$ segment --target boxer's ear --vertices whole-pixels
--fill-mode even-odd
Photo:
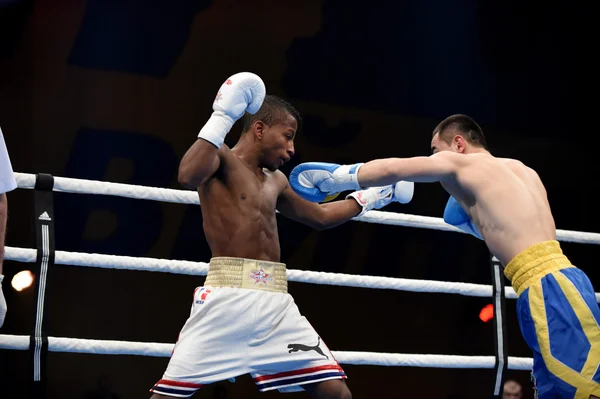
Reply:
[[[262,140],[266,131],[269,127],[263,122],[264,121],[258,120],[254,122],[253,127],[254,135],[257,139]]]
[[[465,153],[467,144],[466,141],[463,136],[459,135],[455,135],[453,139],[452,143],[455,147],[458,153]]]

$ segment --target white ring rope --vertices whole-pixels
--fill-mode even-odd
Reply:
[[[208,263],[176,260],[136,257],[132,257],[111,255],[56,251],[54,264],[74,266],[106,268],[114,269],[147,271],[158,272],[168,272],[176,274],[201,275],[206,275],[208,272]],[[5,259],[19,262],[32,263],[36,263],[37,250],[28,248],[5,247]]]
[[[407,354],[343,351],[332,351],[333,355],[341,364],[362,365],[387,366],[426,367],[436,368],[491,369],[495,367],[495,356],[471,356],[420,354]],[[162,357],[170,357],[175,344],[105,340],[80,339],[57,337],[48,337],[48,350],[52,352],[65,352],[110,355],[132,355]],[[29,350],[30,336],[0,335],[0,349]],[[531,370],[533,362],[532,358],[508,357],[508,368],[515,370]]]
[[[165,202],[189,204],[200,204],[197,194],[193,191],[169,189],[98,181],[58,177],[54,177],[54,191],[83,194],[107,195]],[[362,216],[353,218],[353,220],[371,223],[394,225],[407,227],[422,228],[463,233],[464,232],[446,223],[440,218],[381,211],[369,211]],[[592,244],[600,244],[600,233],[594,233],[562,230],[556,229],[558,241]],[[15,173],[16,180],[19,188],[26,189],[34,189],[36,176],[32,174]]]
[[[54,191],[70,193],[117,196],[135,199],[153,200],[154,201],[189,204],[199,204],[199,199],[196,192],[187,190],[180,190],[116,183],[93,180],[88,180],[60,177],[54,176]],[[35,188],[36,176],[33,174],[15,173],[15,177],[19,188],[26,189],[31,189]]]
[[[492,286],[479,284],[384,277],[356,275],[288,269],[287,274],[288,281],[306,283],[378,289],[386,289],[416,292],[455,294],[478,297],[492,297]],[[55,251],[55,264],[76,266],[159,272],[205,276],[208,272],[209,264],[202,262],[198,262],[110,255],[57,251]],[[21,262],[32,263],[36,262],[36,249],[5,247],[5,259]],[[512,287],[505,287],[505,297],[511,299],[516,299],[516,293]],[[596,300],[600,303],[600,293],[596,293]]]
[[[461,294],[467,296],[492,297],[492,286],[476,284],[353,275],[297,270],[287,270],[288,281],[307,283],[420,292]],[[471,356],[333,351],[334,356],[342,364],[388,366],[452,368],[495,368],[495,356]],[[55,251],[55,264],[78,266],[175,273],[193,275],[207,275],[208,263],[148,258],[141,258],[111,255]],[[59,177],[54,177],[54,191],[83,194],[107,195],[175,203],[200,204],[196,192],[188,191]],[[70,352],[81,353],[170,357],[174,346],[170,344],[48,337],[48,350],[54,352]],[[369,210],[365,215],[353,219],[365,222],[458,232],[462,231],[444,222],[441,218]],[[561,241],[594,244],[600,244],[600,234],[574,231],[557,230],[557,239]],[[5,247],[5,260],[36,263],[37,249]],[[30,336],[0,335],[0,349],[29,350]],[[508,368],[515,370],[532,370],[532,358],[508,357]],[[19,188],[31,189],[35,187],[36,176],[32,174],[15,173]],[[506,298],[517,298],[512,287],[505,287]],[[600,293],[596,293],[596,300],[600,303]]]

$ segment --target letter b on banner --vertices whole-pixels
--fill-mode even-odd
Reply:
[[[160,202],[101,195],[63,194],[57,193],[56,203],[57,225],[56,223],[57,248],[71,251],[94,252],[119,255],[139,256],[145,254],[156,242],[162,228],[163,220],[163,213]],[[105,180],[111,161],[123,160],[132,167],[127,170],[118,169],[111,175],[123,183],[160,187],[169,187],[177,169],[177,158],[168,143],[161,139],[130,131],[107,131],[85,128],[78,132],[65,173],[66,177],[94,180]],[[92,233],[95,228],[92,222],[111,218],[110,228],[99,238]]]

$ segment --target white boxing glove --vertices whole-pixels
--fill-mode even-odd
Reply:
[[[384,207],[392,202],[399,202],[404,204],[408,203],[412,199],[414,191],[414,183],[412,182],[401,181],[393,185],[378,187],[371,187],[371,188],[354,192],[346,196],[346,199],[353,197],[362,208],[361,213],[357,216],[360,216],[373,209],[379,209]]]
[[[0,274],[0,327],[2,327],[7,311],[7,306],[2,289],[2,283],[4,276]]]
[[[255,74],[248,72],[242,72],[231,76],[222,84],[217,94],[213,103],[213,109],[214,111],[208,121],[200,131],[198,137],[203,139],[213,144],[218,148],[221,147],[227,134],[232,128],[234,123],[243,116],[245,112],[255,114],[261,107],[266,94],[266,88],[261,78]]]

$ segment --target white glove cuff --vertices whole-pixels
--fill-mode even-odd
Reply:
[[[364,163],[360,163],[356,164],[348,165],[343,165],[336,169],[333,175],[335,183],[335,187],[337,192],[341,192],[351,190],[362,190],[362,188],[358,182],[358,172],[360,168]]]
[[[209,119],[200,131],[198,137],[210,142],[218,148],[222,146],[226,135],[230,131],[233,126],[234,122],[231,118],[220,111],[214,111]]]
[[[364,208],[359,216],[373,209],[379,209],[386,206],[394,200],[394,187],[391,185],[388,186],[374,187],[349,194],[346,198],[352,197]]]
[[[365,213],[370,210],[368,205],[369,205],[367,201],[366,201],[362,198],[363,197],[358,195],[359,191],[355,191],[355,192],[349,194],[345,197],[346,199],[353,198],[358,204],[362,209],[360,213],[356,216],[361,216]]]

